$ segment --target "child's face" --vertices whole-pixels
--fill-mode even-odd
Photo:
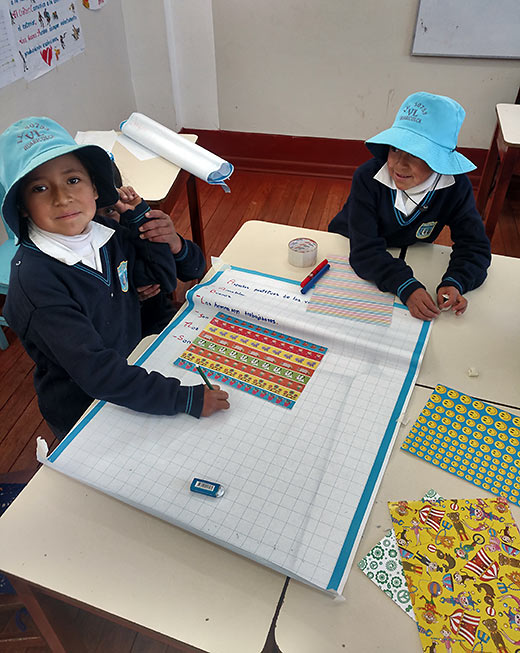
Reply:
[[[69,236],[81,234],[95,215],[96,207],[97,191],[85,167],[74,154],[64,154],[39,166],[25,177],[22,182],[21,200],[23,206],[21,212],[22,216],[31,218],[38,227],[49,232]]]
[[[106,207],[97,210],[97,215],[107,218],[113,219],[119,223],[120,221],[120,214],[114,205]]]
[[[389,147],[388,157],[387,161],[389,173],[398,189],[405,191],[418,185],[425,181],[433,172],[431,168],[421,159],[403,151],[393,147]]]

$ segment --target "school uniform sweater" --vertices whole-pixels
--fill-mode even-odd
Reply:
[[[144,413],[172,415],[183,411],[199,418],[202,410],[204,386],[181,386],[178,380],[128,364],[126,358],[141,339],[140,305],[135,287],[158,282],[168,292],[175,288],[177,275],[187,278],[197,277],[202,271],[204,260],[198,246],[184,240],[182,250],[174,257],[166,244],[155,244],[139,238],[138,227],[146,221],[143,214],[150,208],[143,202],[135,210],[123,214],[121,224],[96,216],[95,220],[116,231],[100,251],[102,266],[101,273],[81,263],[67,265],[42,252],[28,238],[24,238],[12,262],[9,288],[4,310],[5,316],[36,365],[34,379],[41,413],[58,434],[63,435],[70,429],[95,397]]]
[[[362,278],[375,282],[379,289],[396,294],[404,304],[412,292],[425,286],[414,277],[412,269],[401,258],[396,258],[386,251],[388,247],[405,247],[418,242],[433,242],[446,224],[450,229],[453,246],[449,264],[438,287],[443,286],[454,286],[463,294],[481,285],[485,279],[491,259],[490,244],[485,232],[482,220],[476,209],[472,188],[466,175],[455,175],[453,185],[428,192],[413,212],[408,216],[394,207],[396,191],[373,179],[384,163],[374,158],[359,167],[354,173],[350,195],[342,210],[334,217],[329,226],[329,231],[339,233],[350,239],[350,263],[355,272]]]

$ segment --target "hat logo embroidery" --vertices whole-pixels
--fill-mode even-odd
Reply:
[[[399,118],[399,120],[407,120],[413,122],[421,123],[422,121],[420,113],[424,116],[428,114],[427,108],[421,103],[416,102],[412,105],[405,105],[402,109],[403,116],[402,114]]]
[[[122,291],[126,293],[129,289],[127,267],[128,269],[128,263],[126,260],[121,262],[117,269],[118,274]]]
[[[19,132],[17,136],[17,144],[22,144],[24,150],[28,150],[37,143],[53,139],[55,135],[46,133],[44,133],[49,131],[48,127],[39,123],[31,123],[26,125],[23,131]]]

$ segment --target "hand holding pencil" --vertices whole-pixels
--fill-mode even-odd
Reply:
[[[228,400],[229,396],[227,392],[220,390],[220,386],[212,385],[201,366],[197,366],[197,370],[207,386],[204,390],[204,401],[201,416],[209,416],[218,411],[221,410],[229,409],[230,405]]]

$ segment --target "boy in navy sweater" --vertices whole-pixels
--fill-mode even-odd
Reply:
[[[452,99],[419,91],[408,97],[397,113],[393,126],[367,141],[366,145],[375,157],[358,168],[354,174],[349,198],[343,208],[330,223],[329,230],[350,238],[350,264],[360,277],[375,282],[380,290],[396,294],[415,317],[424,320],[432,320],[443,310],[450,309],[460,316],[466,309],[468,300],[462,295],[484,283],[491,259],[490,244],[485,232],[482,220],[476,209],[471,185],[465,174],[476,168],[467,158],[455,150],[459,131],[465,116],[464,109]],[[405,247],[417,242],[433,242],[447,224],[450,230],[453,246],[449,264],[437,288],[435,302],[402,258],[396,258],[386,251],[388,247]]]
[[[195,244],[184,241],[175,257],[167,244],[156,244],[140,237],[140,228],[146,228],[149,207],[143,202],[121,216],[121,225],[95,215],[97,207],[116,203],[118,195],[113,183],[111,163],[105,151],[96,146],[79,146],[62,127],[44,116],[17,121],[0,136],[0,209],[4,219],[20,240],[20,247],[12,262],[9,289],[3,313],[36,365],[34,381],[42,414],[57,437],[63,437],[95,397],[142,412],[171,415],[184,412],[199,418],[229,407],[227,393],[218,389],[211,391],[203,385],[182,386],[179,380],[127,364],[126,358],[142,338],[136,287],[157,283],[169,293],[175,288],[177,268],[186,271],[198,257]]]
[[[142,337],[160,333],[169,323],[180,306],[181,302],[172,303],[171,294],[161,289],[160,284],[150,284],[145,286],[137,288],[140,304]],[[148,217],[154,218],[140,228],[141,236],[153,242],[167,243],[175,257],[183,250],[184,239],[177,234],[170,216],[162,211],[155,209],[148,212]],[[121,174],[113,160],[112,163],[114,183],[119,193],[119,201],[112,205],[98,209],[97,215],[120,222],[120,217],[126,210],[133,209],[140,203],[141,199],[132,187],[123,185]],[[189,281],[193,279],[199,279],[204,275],[205,263],[202,253],[198,247],[192,247],[192,251],[186,253],[186,262],[190,264],[188,270],[177,264],[177,276],[180,281]]]

